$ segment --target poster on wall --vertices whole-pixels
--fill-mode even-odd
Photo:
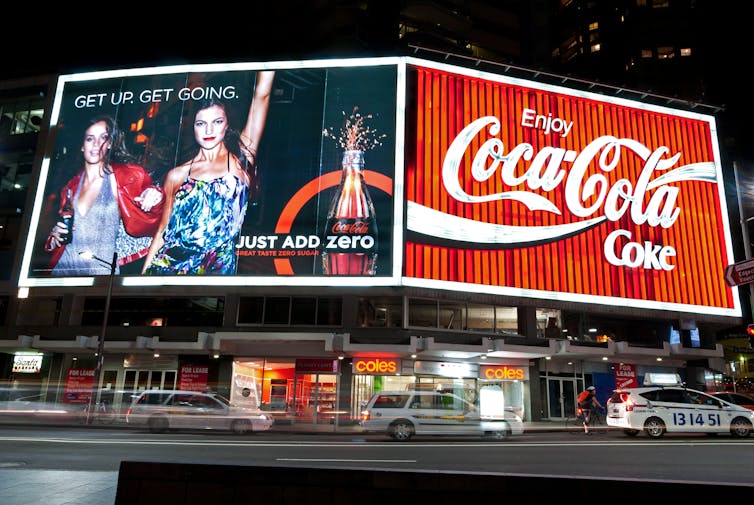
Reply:
[[[209,368],[208,366],[186,365],[182,365],[180,369],[179,382],[179,389],[190,391],[206,391],[208,387],[208,374]]]
[[[115,272],[127,285],[200,284],[210,285],[289,284],[350,285],[369,277],[372,284],[394,284],[397,276],[393,260],[394,183],[397,145],[396,60],[368,60],[162,67],[61,76],[51,115],[49,143],[43,159],[19,285],[23,286],[92,285],[94,275],[109,275],[113,257],[117,258]]]
[[[65,388],[63,398],[63,403],[80,404],[88,403],[90,399],[94,380],[94,368],[71,368],[67,370]]]
[[[615,388],[618,389],[633,388],[638,387],[638,382],[636,372],[636,364],[617,363],[615,367]]]
[[[407,71],[407,106],[405,166],[406,226],[403,285],[666,310],[677,310],[736,317],[742,316],[738,291],[724,283],[724,268],[734,261],[715,117],[706,115],[437,63],[412,60]]]

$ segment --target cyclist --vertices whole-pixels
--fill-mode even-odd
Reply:
[[[577,398],[578,406],[581,412],[584,429],[585,434],[589,434],[589,424],[591,420],[592,410],[596,408],[602,409],[603,407],[596,398],[596,390],[595,386],[588,386],[585,390],[580,393]]]

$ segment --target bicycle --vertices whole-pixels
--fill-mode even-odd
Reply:
[[[112,408],[109,402],[104,401],[100,401],[95,403],[95,407],[93,412],[94,420],[102,424],[113,424],[117,418],[117,414]]]
[[[589,432],[601,434],[607,433],[608,429],[606,422],[606,413],[604,408],[594,408],[591,412],[589,423]],[[567,418],[565,422],[565,430],[569,433],[573,434],[584,433],[584,415],[581,408],[577,407],[574,415]]]

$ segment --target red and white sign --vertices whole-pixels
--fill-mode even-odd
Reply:
[[[639,386],[636,373],[636,367],[634,364],[618,363],[615,368],[615,373],[616,389],[634,388]]]
[[[338,360],[323,358],[298,358],[295,363],[295,373],[319,373],[330,374],[337,373],[338,367]]]
[[[81,404],[88,403],[91,395],[94,379],[94,368],[69,368],[66,376],[66,380],[63,398],[63,403]]]
[[[672,309],[740,317],[741,311],[737,289],[726,285],[723,269],[733,257],[715,119],[710,116],[443,65],[420,62],[408,68],[409,102],[417,105],[408,112],[406,139],[406,227],[404,284],[533,297],[585,302],[659,309]]]
[[[181,390],[196,391],[206,391],[208,384],[208,366],[186,365],[182,365],[180,369],[179,382],[179,387]]]

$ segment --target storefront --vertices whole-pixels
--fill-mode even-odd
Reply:
[[[523,417],[527,411],[528,385],[529,375],[528,362],[513,360],[507,363],[478,365],[469,363],[403,360],[394,358],[370,357],[353,358],[353,387],[352,408],[357,414],[375,392],[392,390],[429,389],[452,393],[472,403],[479,405],[481,413],[492,416],[501,415],[505,411],[511,411]]]

